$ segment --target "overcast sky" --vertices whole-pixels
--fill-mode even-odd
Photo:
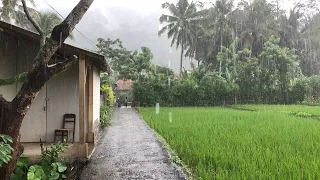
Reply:
[[[165,65],[169,63],[165,62],[171,60],[173,69],[179,69],[179,62],[175,60],[180,58],[180,52],[175,49],[170,47],[170,41],[166,39],[166,36],[161,37],[162,41],[158,36],[157,33],[159,26],[158,24],[152,22],[158,22],[158,17],[163,13],[167,13],[161,8],[161,4],[168,1],[171,2],[175,2],[178,0],[94,0],[94,1],[89,11],[81,22],[77,25],[77,29],[87,36],[94,43],[98,37],[107,38],[120,38],[130,50],[138,49],[142,46],[150,47],[154,55],[154,61],[159,65]],[[35,0],[37,5],[36,9],[40,10],[48,10],[52,11],[48,4],[52,6],[65,17],[80,0]],[[74,31],[75,39],[74,41],[67,41],[67,43],[83,48],[95,49],[94,45],[76,31]],[[282,6],[289,10],[293,3],[293,2],[298,0],[282,0]],[[124,23],[128,24],[124,27],[137,27],[132,29],[122,29],[120,25]],[[190,61],[184,61],[184,67],[188,68]],[[215,2],[215,0],[201,0],[202,2],[207,1]],[[235,0],[236,5],[240,0]],[[100,16],[94,16],[94,13],[98,14]],[[132,16],[126,18],[126,16],[130,15]],[[152,33],[148,32],[152,29]]]
[[[158,11],[161,9],[161,5],[164,1],[165,2],[169,0],[94,0],[93,5],[92,3],[91,9],[98,8],[100,9],[112,7],[121,7],[130,8],[141,11],[142,13],[146,13],[154,11]],[[37,8],[42,9],[47,9],[51,8],[44,2],[46,1],[55,8],[59,9],[60,8],[69,8],[70,10],[80,1],[78,0],[35,0],[36,4],[37,4]],[[281,0],[284,7],[288,8],[292,6],[293,2],[297,0]],[[175,0],[170,1],[175,2]],[[213,1],[215,0],[210,0]],[[240,0],[235,0],[238,1]]]
[[[93,5],[92,3],[91,9],[97,8],[102,9],[108,7],[123,7],[130,8],[142,11],[147,11],[145,12],[151,11],[155,11],[160,9],[162,3],[166,1],[167,0],[94,0]],[[78,0],[46,0],[49,4],[50,4],[55,8],[70,8],[70,10],[80,1]],[[36,0],[37,7],[41,9],[45,8],[45,9],[50,7],[45,3],[45,0],[41,0]]]

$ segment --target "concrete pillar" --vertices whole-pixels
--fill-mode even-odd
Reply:
[[[93,90],[94,86],[93,79],[93,67],[91,67],[91,68],[88,73],[89,73],[89,97],[88,114],[88,135],[87,139],[88,143],[94,143],[94,139],[93,126]],[[97,87],[95,88],[99,88],[101,87]]]

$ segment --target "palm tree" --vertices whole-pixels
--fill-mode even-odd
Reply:
[[[162,14],[160,18],[160,24],[165,23],[167,24],[158,32],[159,37],[160,36],[167,31],[168,38],[171,39],[172,37],[171,43],[172,47],[175,43],[177,48],[181,45],[180,73],[181,76],[182,71],[182,65],[185,47],[188,42],[192,42],[194,38],[194,33],[193,33],[195,25],[199,20],[199,14],[197,11],[196,6],[193,2],[189,3],[188,0],[179,0],[176,4],[167,2],[162,4],[162,8],[169,10],[171,15]]]
[[[276,26],[275,15],[272,9],[272,5],[265,0],[254,0],[250,5],[247,1],[243,1],[239,4],[243,9],[245,13],[245,20],[242,26],[245,27],[240,36],[241,40],[242,40],[243,44],[247,44],[251,50],[253,56],[257,56],[262,50],[264,43],[265,39],[272,35],[277,34],[277,31],[275,29]]]
[[[61,16],[60,18],[59,15],[54,12],[49,11],[41,12],[42,11],[38,12],[34,15],[35,22],[36,21],[42,30],[45,34],[47,36],[49,36],[51,33],[54,27],[62,22]],[[70,39],[74,39],[73,35],[71,33],[69,37]]]
[[[30,30],[35,31],[34,27],[26,17],[22,5],[19,4],[21,0],[1,0],[2,6],[1,8],[0,6],[0,19],[9,22],[12,20],[16,23],[15,24],[26,29]],[[54,27],[62,22],[62,18],[59,17],[56,13],[48,11],[44,12],[39,12],[32,8],[28,8],[30,13],[39,25],[41,29],[45,32],[46,36],[49,36]],[[35,6],[35,4],[34,0],[26,0],[30,3],[34,6]],[[71,33],[69,37],[69,38],[73,40],[73,36]]]
[[[214,28],[216,33],[217,43],[217,44],[215,45],[220,44],[220,46],[215,46],[221,51],[223,45],[227,44],[226,38],[230,38],[229,32],[230,32],[229,20],[227,19],[228,15],[232,12],[233,1],[231,0],[219,0],[218,2],[217,0],[215,6],[214,11],[215,9],[217,15]],[[219,65],[219,73],[221,76],[222,68],[222,63],[220,60]],[[217,37],[220,37],[220,39],[218,38]]]
[[[22,7],[19,3],[20,3],[20,0],[1,0],[2,6],[1,8],[0,6],[0,19],[5,21],[8,22],[12,19],[16,21],[16,23],[23,23],[20,21],[27,22],[22,19],[21,18],[21,13],[23,12],[23,8]],[[30,3],[34,6],[35,6],[35,4],[34,0],[26,0]],[[33,8],[28,8],[31,9]]]
[[[233,2],[232,0],[218,0],[214,3],[210,3],[213,5],[204,12],[204,20],[202,21],[200,35],[197,36],[197,41],[201,46],[202,52],[200,51],[202,55],[205,55],[204,58],[207,63],[211,63],[215,68],[219,67],[219,71],[221,75],[222,62],[217,63],[217,58],[218,53],[221,49],[222,46],[228,46],[231,42],[233,38],[231,28],[229,17],[232,12]]]

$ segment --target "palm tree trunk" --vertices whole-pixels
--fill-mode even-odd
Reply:
[[[182,67],[183,59],[184,49],[184,45],[182,41],[181,46],[181,53],[180,66],[180,77],[182,74]]]

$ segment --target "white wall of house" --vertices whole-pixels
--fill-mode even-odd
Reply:
[[[95,134],[96,137],[99,133],[100,123],[100,70],[94,67],[93,72],[93,131]]]
[[[32,105],[23,121],[23,123],[20,131],[21,137],[21,142],[39,142],[40,138],[44,141],[49,142],[54,142],[54,130],[63,128],[63,114],[76,114],[76,119],[75,142],[79,142],[79,109],[78,102],[79,98],[78,83],[78,69],[76,64],[73,67],[49,80],[43,88],[42,88],[35,101]],[[73,123],[66,124],[67,128],[73,128]]]
[[[0,44],[0,78],[9,78],[15,75],[16,75],[16,71],[17,65],[16,56],[12,56],[12,55],[17,53],[17,40],[16,40],[12,37],[6,36],[1,33],[0,34],[0,42],[5,42]],[[16,90],[16,84],[8,86],[0,86],[0,94],[2,94],[5,99],[9,101],[13,100],[17,93]]]
[[[54,77],[48,81],[47,86],[47,131],[46,142],[53,142],[54,138],[54,129],[61,129],[63,124],[63,114],[76,114],[75,142],[79,142],[79,100],[78,65],[76,64],[71,67],[71,68],[64,72]],[[71,128],[73,123],[66,124],[67,128]]]
[[[20,130],[21,137],[20,142],[39,142],[40,140],[45,141],[46,139],[46,108],[45,110],[46,104],[46,85],[41,89],[33,103],[31,105],[23,121],[22,126]],[[22,40],[18,40],[17,43],[18,47],[17,48],[16,58],[17,65],[16,74],[20,74],[20,73],[29,71],[32,67],[33,63],[33,60],[37,53],[39,47],[37,42],[37,44],[27,41]],[[22,83],[16,83],[16,93],[21,89]],[[10,55],[13,56],[15,55]]]
[[[43,87],[30,107],[25,117],[24,117],[20,131],[21,137],[20,141],[23,142],[40,142],[40,138],[42,141],[46,141],[46,112],[44,108],[46,104],[46,87]]]

